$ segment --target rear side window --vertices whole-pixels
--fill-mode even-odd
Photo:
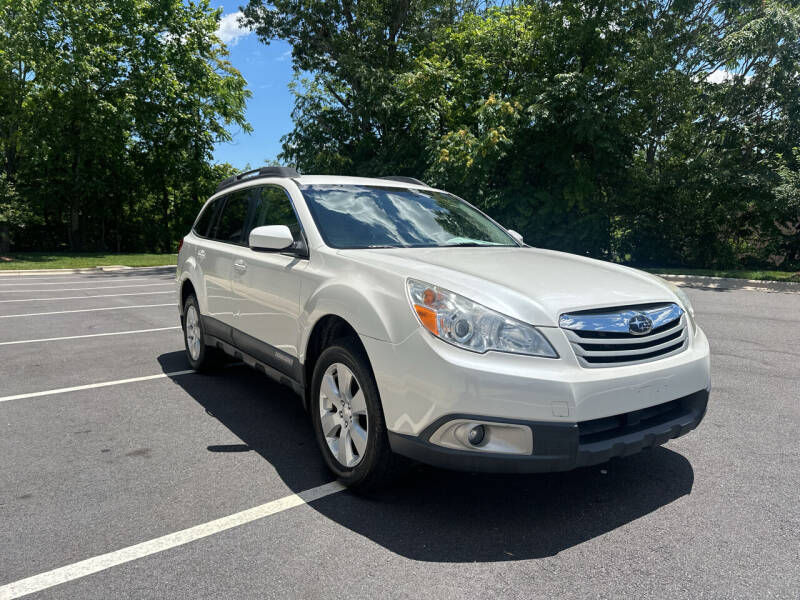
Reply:
[[[254,198],[255,204],[255,213],[251,228],[268,225],[284,225],[288,227],[295,241],[302,240],[300,226],[287,193],[284,189],[278,186],[269,185],[261,187],[256,189]]]
[[[222,198],[217,198],[206,206],[197,220],[193,228],[194,233],[202,237],[207,237],[209,232],[209,228],[212,223],[217,212],[222,202]]]
[[[242,243],[244,230],[248,212],[248,202],[249,190],[242,190],[244,191],[235,192],[227,196],[219,218],[216,225],[213,238],[219,241],[238,244]]]

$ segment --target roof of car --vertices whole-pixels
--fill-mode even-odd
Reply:
[[[431,187],[421,182],[415,182],[410,179],[372,178],[348,176],[322,175],[300,175],[302,176],[291,178],[300,185],[365,185],[389,187],[410,188],[427,188]]]
[[[217,188],[215,196],[225,190],[232,188],[248,187],[257,183],[277,179],[290,179],[300,185],[366,185],[403,188],[430,189],[430,186],[419,180],[408,176],[387,176],[371,178],[363,177],[327,175],[300,175],[294,168],[280,167],[261,167],[261,168],[248,171],[231,176],[221,182]]]

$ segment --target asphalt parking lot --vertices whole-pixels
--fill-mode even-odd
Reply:
[[[426,598],[800,598],[800,294],[688,289],[712,346],[714,387],[707,417],[697,430],[656,450],[569,473],[535,476],[486,476],[416,468],[393,488],[366,499],[331,485],[300,404],[291,392],[248,368],[234,364],[211,376],[189,372],[178,325],[172,270],[0,278],[0,598]]]

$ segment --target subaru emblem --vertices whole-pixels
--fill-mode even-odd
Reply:
[[[653,322],[648,316],[643,313],[638,313],[632,317],[629,322],[629,332],[633,335],[637,335],[637,336],[649,334],[653,327]]]

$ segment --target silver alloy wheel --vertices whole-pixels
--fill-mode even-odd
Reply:
[[[185,328],[186,344],[191,358],[195,361],[199,359],[201,350],[202,336],[199,323],[199,317],[196,309],[194,305],[190,305],[187,310],[185,319],[186,323]]]
[[[368,414],[363,390],[350,368],[341,363],[334,363],[327,368],[323,376],[320,388],[319,401],[320,420],[323,433],[331,453],[342,466],[352,468],[359,464],[366,452],[368,433]]]

